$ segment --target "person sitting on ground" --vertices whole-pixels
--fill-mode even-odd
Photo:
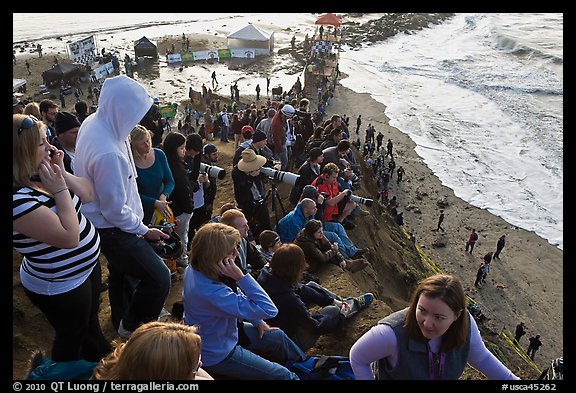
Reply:
[[[278,309],[278,315],[266,321],[271,325],[280,327],[303,351],[308,351],[316,342],[322,334],[334,332],[342,327],[346,319],[354,315],[361,309],[371,304],[374,297],[370,292],[356,298],[347,297],[342,298],[313,282],[301,284],[302,277],[307,268],[305,255],[301,248],[294,244],[284,244],[279,247],[272,258],[268,267],[263,269],[258,277],[258,281],[271,298]],[[317,305],[323,308],[315,312],[309,312],[307,305]]]
[[[303,228],[309,220],[314,218],[317,213],[317,203],[314,201],[324,201],[323,197],[314,186],[309,185],[304,188],[302,200],[295,206],[295,208],[282,218],[278,223],[276,228],[283,243],[293,242],[302,228]],[[331,243],[337,243],[340,251],[345,258],[358,259],[369,250],[367,249],[358,249],[349,238],[343,226],[339,223],[333,222],[323,223],[324,229],[324,234]]]
[[[201,354],[201,338],[197,331],[197,327],[174,322],[164,322],[152,321],[139,326],[126,342],[115,341],[115,349],[95,367],[93,374],[93,380],[214,380],[202,367]]]
[[[350,222],[345,220],[356,207],[356,203],[350,199],[351,190],[339,191],[337,180],[339,173],[338,167],[333,163],[329,163],[324,166],[321,174],[311,183],[317,188],[320,193],[324,193],[326,198],[324,213],[324,222],[335,221],[341,223],[347,229],[352,229],[356,226]],[[338,205],[343,205],[342,208]]]
[[[236,262],[245,274],[251,273],[255,279],[257,277],[260,269],[265,265],[266,261],[256,247],[255,243],[248,240],[250,229],[245,215],[239,209],[229,209],[222,214],[221,219],[221,223],[228,225],[240,231],[241,239],[238,245],[238,254],[236,258]]]
[[[235,262],[241,238],[239,231],[231,226],[220,223],[208,223],[200,228],[192,241],[191,258],[191,268],[187,268],[184,275],[183,299],[184,309],[184,324],[189,325],[198,325],[202,343],[201,351],[204,368],[207,372],[235,379],[245,379],[298,380],[298,376],[283,366],[289,362],[305,360],[306,355],[281,329],[270,327],[264,320],[277,316],[278,310],[268,295],[250,274],[244,274]]]
[[[363,269],[368,266],[368,262],[364,258],[352,259],[345,259],[339,251],[338,243],[330,243],[323,233],[322,224],[319,220],[311,219],[306,224],[302,230],[298,234],[293,243],[297,245],[303,250],[309,265],[309,272],[314,273],[318,271],[327,264],[334,264],[353,273]]]
[[[350,362],[357,380],[392,379],[398,380],[459,379],[468,363],[490,379],[505,380],[519,379],[486,348],[474,319],[467,309],[466,296],[459,280],[452,275],[437,274],[422,280],[412,294],[409,306],[391,314],[381,320],[358,340],[350,349]],[[429,367],[434,358],[439,367]]]
[[[270,262],[275,252],[282,244],[282,242],[279,236],[275,231],[269,230],[265,230],[260,233],[259,240],[259,245],[257,247],[265,261],[268,263]]]

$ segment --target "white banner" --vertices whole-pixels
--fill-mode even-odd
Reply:
[[[82,58],[95,56],[96,48],[96,44],[94,36],[90,36],[88,37],[74,42],[68,43],[67,47],[69,56],[69,58],[75,61],[80,61]]]

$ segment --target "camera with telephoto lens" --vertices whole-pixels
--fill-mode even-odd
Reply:
[[[260,172],[264,174],[273,180],[283,182],[292,186],[294,186],[296,182],[300,175],[289,172],[280,171],[269,167],[261,167]]]
[[[371,207],[373,203],[373,199],[365,198],[350,194],[350,199],[358,204],[362,204],[368,206],[366,207]]]
[[[201,162],[200,165],[200,170],[201,172],[205,172],[212,177],[221,180],[225,177],[226,173],[225,169],[212,165],[208,165],[208,164]]]

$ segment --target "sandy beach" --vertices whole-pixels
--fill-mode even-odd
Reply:
[[[396,184],[396,174],[390,183],[390,197],[396,196],[399,204],[398,211],[404,212],[405,229],[415,234],[418,248],[444,272],[458,276],[462,281],[468,294],[479,303],[493,331],[513,332],[516,325],[523,320],[528,331],[520,346],[526,351],[529,337],[540,333],[543,345],[538,352],[535,363],[543,370],[551,360],[563,355],[563,251],[533,233],[511,225],[486,210],[477,208],[456,197],[451,189],[445,187],[416,153],[414,142],[402,131],[390,126],[385,113],[386,107],[365,94],[359,94],[338,85],[332,104],[326,109],[329,117],[332,113],[345,114],[350,117],[350,128],[353,134],[356,116],[362,114],[363,124],[371,123],[384,134],[384,142],[389,138],[394,142],[394,155],[397,167],[402,164],[406,172],[402,183]],[[380,206],[373,206],[365,229],[350,231],[352,240],[363,247],[373,247],[374,251],[369,259],[373,267],[357,274],[351,280],[348,273],[330,271],[324,275],[331,289],[340,289],[335,277],[341,277],[352,283],[346,290],[381,290],[379,304],[366,313],[364,319],[357,322],[358,331],[350,339],[360,335],[387,312],[398,309],[406,300],[390,301],[394,296],[383,293],[387,287],[398,287],[396,294],[401,293],[402,283],[379,281],[382,288],[366,288],[378,268],[374,265],[386,262],[385,244],[375,244],[373,240],[378,236],[378,242],[385,242],[391,235],[379,233],[379,223],[386,219]],[[19,58],[13,69],[13,77],[28,80],[28,95],[37,90],[41,80],[41,71],[46,70],[54,60],[54,54],[46,53],[40,58],[36,55],[25,56],[30,60],[32,74],[28,75],[23,58]],[[485,253],[496,250],[496,242],[501,235],[506,235],[506,244],[499,259],[492,262],[487,282],[480,288],[474,288],[475,273]],[[363,183],[359,195],[376,199],[373,174],[365,168]],[[232,147],[216,140],[216,144],[222,153],[222,165],[230,174]],[[215,206],[229,200],[231,179],[226,178],[220,187]],[[472,227],[480,234],[472,255],[465,253],[464,246]],[[437,232],[436,227],[441,208],[445,211],[444,232]],[[18,258],[14,256],[13,281],[15,289],[19,280],[17,273]],[[65,110],[73,112],[74,98],[68,95]],[[178,80],[175,68],[176,88],[187,88],[186,81]],[[172,289],[171,299],[178,299],[178,283]],[[253,97],[247,96],[242,102],[250,102]],[[312,108],[316,106],[315,98],[311,96]],[[28,347],[24,346],[24,353],[17,356],[23,357]],[[155,88],[167,82],[155,83]],[[365,140],[362,129],[361,140]],[[22,336],[31,333],[21,332]],[[226,72],[219,68],[221,74]]]

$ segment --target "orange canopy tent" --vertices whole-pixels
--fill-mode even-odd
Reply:
[[[331,25],[337,27],[341,26],[341,22],[339,17],[331,13],[327,13],[327,14],[321,16],[316,20],[315,24],[320,25]]]

